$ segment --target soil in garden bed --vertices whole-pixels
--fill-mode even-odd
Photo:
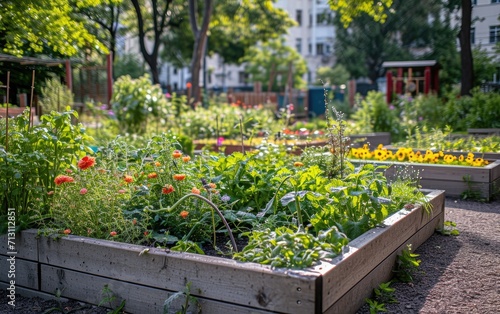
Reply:
[[[232,257],[231,253],[232,253],[231,241],[228,235],[222,234],[216,234],[216,247],[210,242],[206,242],[202,245],[202,249],[205,253],[205,255],[226,258],[231,259]],[[235,236],[235,241],[239,252],[248,244],[248,238],[246,237],[239,238]]]

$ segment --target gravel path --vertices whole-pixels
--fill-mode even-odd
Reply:
[[[396,289],[395,297],[399,303],[386,304],[387,313],[391,313],[462,314],[500,314],[500,200],[489,203],[473,202],[447,198],[446,202],[445,219],[456,223],[460,234],[456,236],[446,236],[436,233],[415,251],[419,256],[421,263],[412,283],[395,283],[390,286]],[[369,313],[366,305],[358,314]]]
[[[420,254],[419,258],[422,262],[412,284],[395,283],[391,286],[396,289],[395,296],[399,303],[386,304],[387,312],[410,314],[414,313],[471,314],[495,314],[500,313],[500,199],[490,203],[484,203],[446,198],[446,219],[455,222],[460,233],[460,236],[445,236],[436,233],[414,252]],[[0,298],[0,313],[16,313],[23,314],[46,313],[48,309],[60,308],[64,311],[51,311],[51,313],[101,314],[108,312],[104,309],[93,306],[86,306],[74,301],[70,301],[59,303],[53,300],[45,300],[38,298],[27,298],[19,296],[16,299],[16,308],[15,312],[7,304],[6,293],[1,293]],[[370,313],[366,306],[359,310],[358,314]]]

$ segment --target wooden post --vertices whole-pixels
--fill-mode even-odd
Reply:
[[[110,52],[107,56],[107,91],[108,95],[107,96],[108,109],[112,108],[111,107],[110,104],[113,91],[113,69],[112,52]]]
[[[32,81],[30,98],[29,113],[29,128],[33,127],[33,112],[32,114],[33,106],[34,87],[35,74],[35,70],[33,70],[32,73]]]
[[[428,94],[430,92],[431,80],[431,71],[430,67],[426,67],[424,73],[424,94]]]
[[[396,92],[399,96],[400,95],[402,94],[403,80],[403,67],[402,69],[401,67],[397,69],[396,87]]]
[[[439,91],[439,68],[436,66],[431,72],[433,79],[432,90],[437,94]]]
[[[386,100],[387,104],[390,104],[392,100],[393,86],[393,78],[392,73],[390,70],[386,72]]]
[[[72,73],[70,60],[69,59],[65,61],[66,73],[66,84],[69,90],[72,91]]]

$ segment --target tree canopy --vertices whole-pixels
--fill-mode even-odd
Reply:
[[[0,42],[3,52],[19,56],[31,55],[35,53],[52,53],[62,56],[73,56],[79,53],[83,48],[107,52],[106,48],[96,37],[87,30],[86,22],[81,16],[77,14],[75,8],[93,7],[100,4],[102,0],[82,0],[78,1],[56,0],[40,0],[36,1],[24,0],[3,0],[0,4]]]
[[[304,88],[306,84],[302,77],[307,71],[307,64],[301,55],[293,48],[285,45],[283,37],[275,40],[266,42],[259,46],[251,47],[248,54],[242,60],[247,62],[246,70],[251,76],[249,81],[256,82],[260,82],[265,86],[271,86],[270,90],[276,90],[283,91],[285,87],[290,70],[292,70],[292,79],[294,88]]]

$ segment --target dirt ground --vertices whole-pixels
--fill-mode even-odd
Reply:
[[[455,222],[460,233],[458,236],[446,236],[436,233],[414,252],[419,255],[421,263],[412,283],[393,283],[392,287],[396,289],[395,296],[398,302],[393,304],[385,304],[388,313],[465,314],[495,314],[500,313],[500,200],[486,203],[447,198],[445,215],[446,219]],[[5,290],[0,296],[0,313],[17,313],[22,314],[51,313],[101,314],[108,312],[103,308],[83,304],[73,301],[58,302],[54,300],[16,296],[16,310],[7,305]],[[370,313],[366,305],[359,310],[358,314]]]

